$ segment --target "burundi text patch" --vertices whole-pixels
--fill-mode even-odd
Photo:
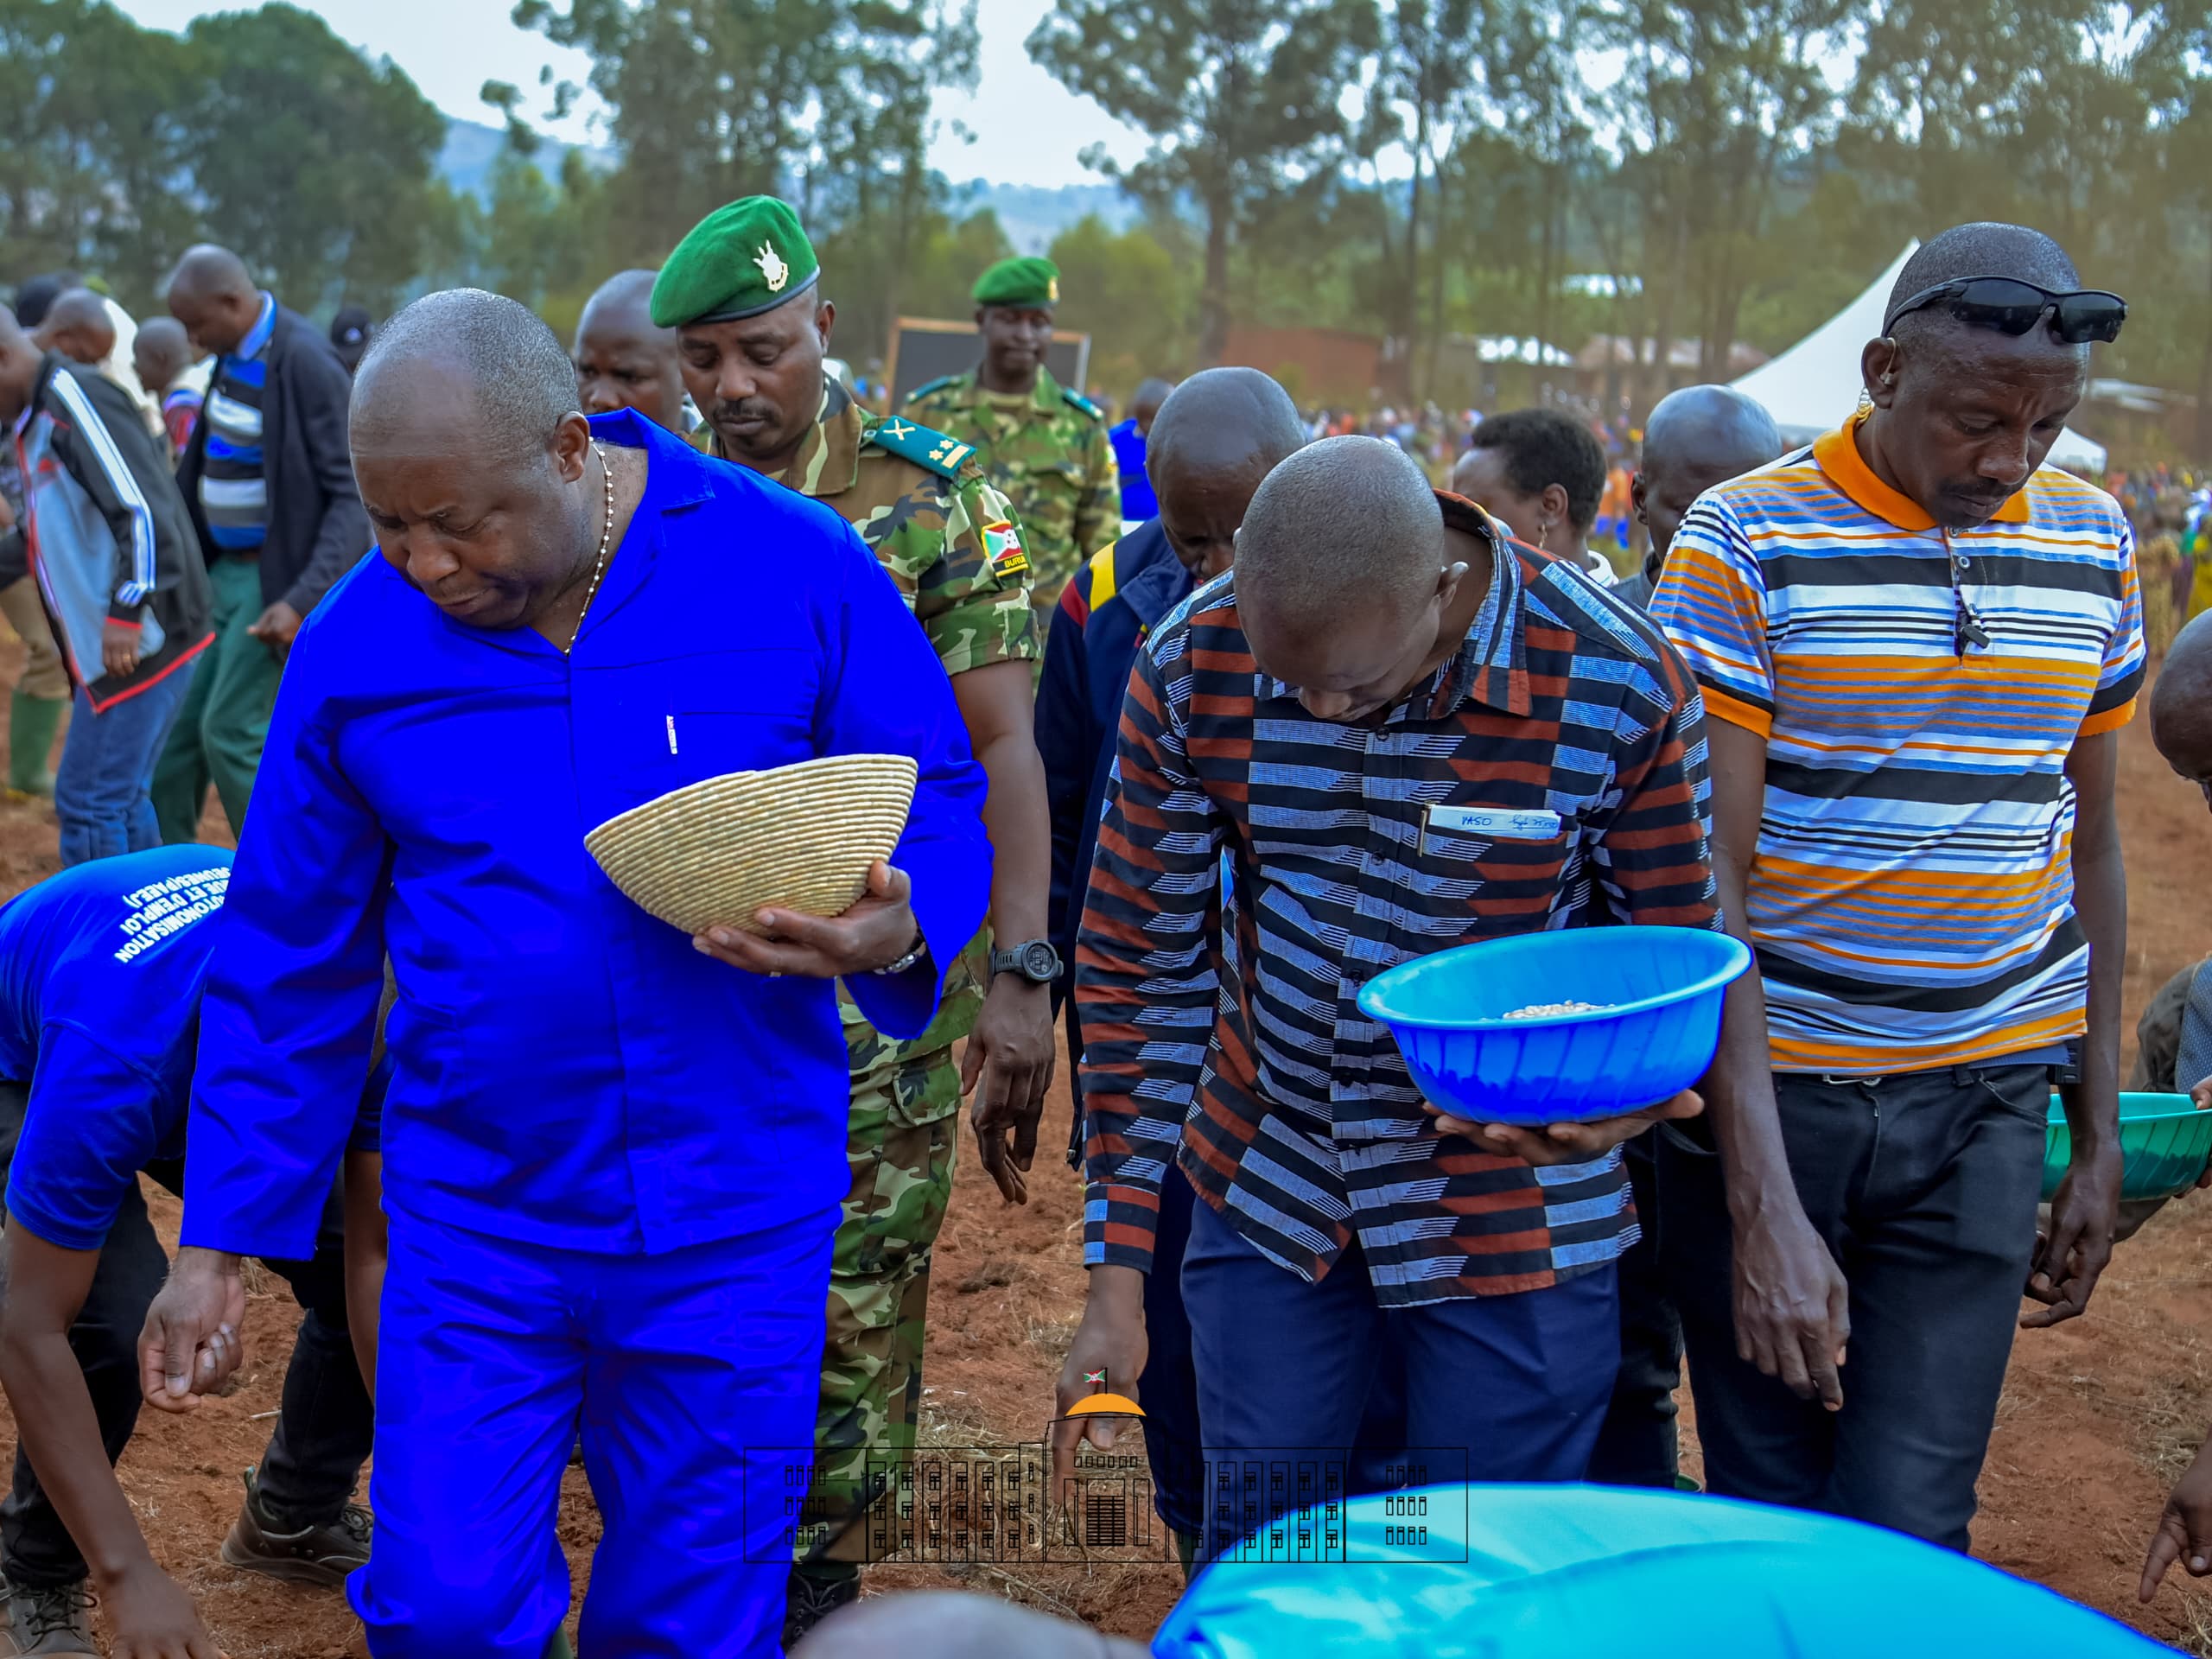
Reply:
[[[984,526],[982,532],[987,557],[996,573],[1003,577],[1027,572],[1029,566],[1017,530],[1012,523],[1003,521]]]

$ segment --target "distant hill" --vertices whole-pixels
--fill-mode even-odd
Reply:
[[[1010,242],[1020,254],[1045,254],[1054,238],[1090,214],[1096,214],[1117,231],[1126,228],[1141,216],[1138,206],[1113,184],[1087,184],[1051,188],[993,184],[979,178],[952,188],[955,207],[972,213],[987,207],[994,211]]]
[[[995,211],[1008,238],[1020,253],[1043,254],[1055,236],[1094,213],[1119,231],[1139,218],[1139,208],[1116,187],[1109,184],[1082,184],[1052,188],[994,184],[979,178],[951,188],[955,212]],[[437,168],[453,188],[488,200],[492,172],[505,137],[503,127],[450,118]],[[546,139],[533,156],[542,173],[556,175],[572,146]],[[611,165],[612,153],[596,149],[588,152],[592,160]]]
[[[493,165],[505,141],[505,128],[449,117],[446,136],[436,165],[438,172],[457,193],[473,194],[488,203]],[[548,178],[556,177],[572,145],[547,138],[542,141],[532,159]],[[602,165],[612,166],[613,153],[595,149],[587,152],[592,160]]]

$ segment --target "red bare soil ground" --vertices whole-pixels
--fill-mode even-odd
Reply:
[[[2145,1540],[2168,1487],[2212,1421],[2211,1196],[2171,1207],[2120,1251],[2088,1318],[2055,1331],[2020,1336],[1984,1479],[1976,1550],[1996,1565],[2108,1611],[2191,1652],[2212,1655],[2212,1592],[2171,1583],[2148,1610],[2133,1596]],[[1056,1084],[1027,1208],[1004,1206],[965,1145],[956,1198],[936,1256],[925,1439],[949,1446],[1037,1442],[1052,1408],[1052,1385],[1081,1308],[1080,1185],[1058,1160],[1069,1106],[1065,1080]],[[280,1282],[253,1297],[243,1387],[184,1419],[144,1412],[120,1475],[158,1559],[189,1589],[232,1659],[291,1659],[345,1652],[353,1623],[340,1594],[282,1586],[221,1566],[215,1551],[240,1502],[239,1473],[264,1447],[297,1313]],[[2143,1001],[2175,970],[2212,946],[2212,827],[2199,796],[2166,772],[2139,721],[2125,734],[2120,805],[2130,867],[2132,930],[2126,984],[2130,1027]],[[1175,1600],[1180,1578],[1171,1567],[1014,1566],[953,1568],[902,1567],[871,1570],[870,1592],[948,1583],[1007,1596],[1130,1637],[1147,1637]],[[57,868],[53,816],[43,805],[0,805],[0,897]],[[581,1597],[599,1526],[582,1471],[569,1473],[559,1521]],[[156,1190],[153,1214],[172,1243],[178,1206]],[[12,679],[19,649],[0,646],[0,683]],[[0,1406],[0,1444],[12,1440],[12,1421]],[[212,814],[207,839],[226,839]]]

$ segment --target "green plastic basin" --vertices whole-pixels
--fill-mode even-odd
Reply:
[[[2212,1160],[2212,1112],[2197,1111],[2186,1094],[2124,1093],[2120,1097],[2120,1139],[2124,1159],[2122,1197],[2131,1201],[2171,1198],[2192,1188]],[[2071,1152],[2070,1134],[2058,1096],[2053,1095],[2049,1111],[2043,1187],[2044,1199],[2052,1199],[2068,1168]]]

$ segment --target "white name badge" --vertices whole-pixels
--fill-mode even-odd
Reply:
[[[1560,814],[1548,810],[1511,810],[1462,806],[1429,805],[1424,812],[1424,836],[1435,834],[1456,835],[1484,839],[1541,840],[1554,838],[1563,833]]]

